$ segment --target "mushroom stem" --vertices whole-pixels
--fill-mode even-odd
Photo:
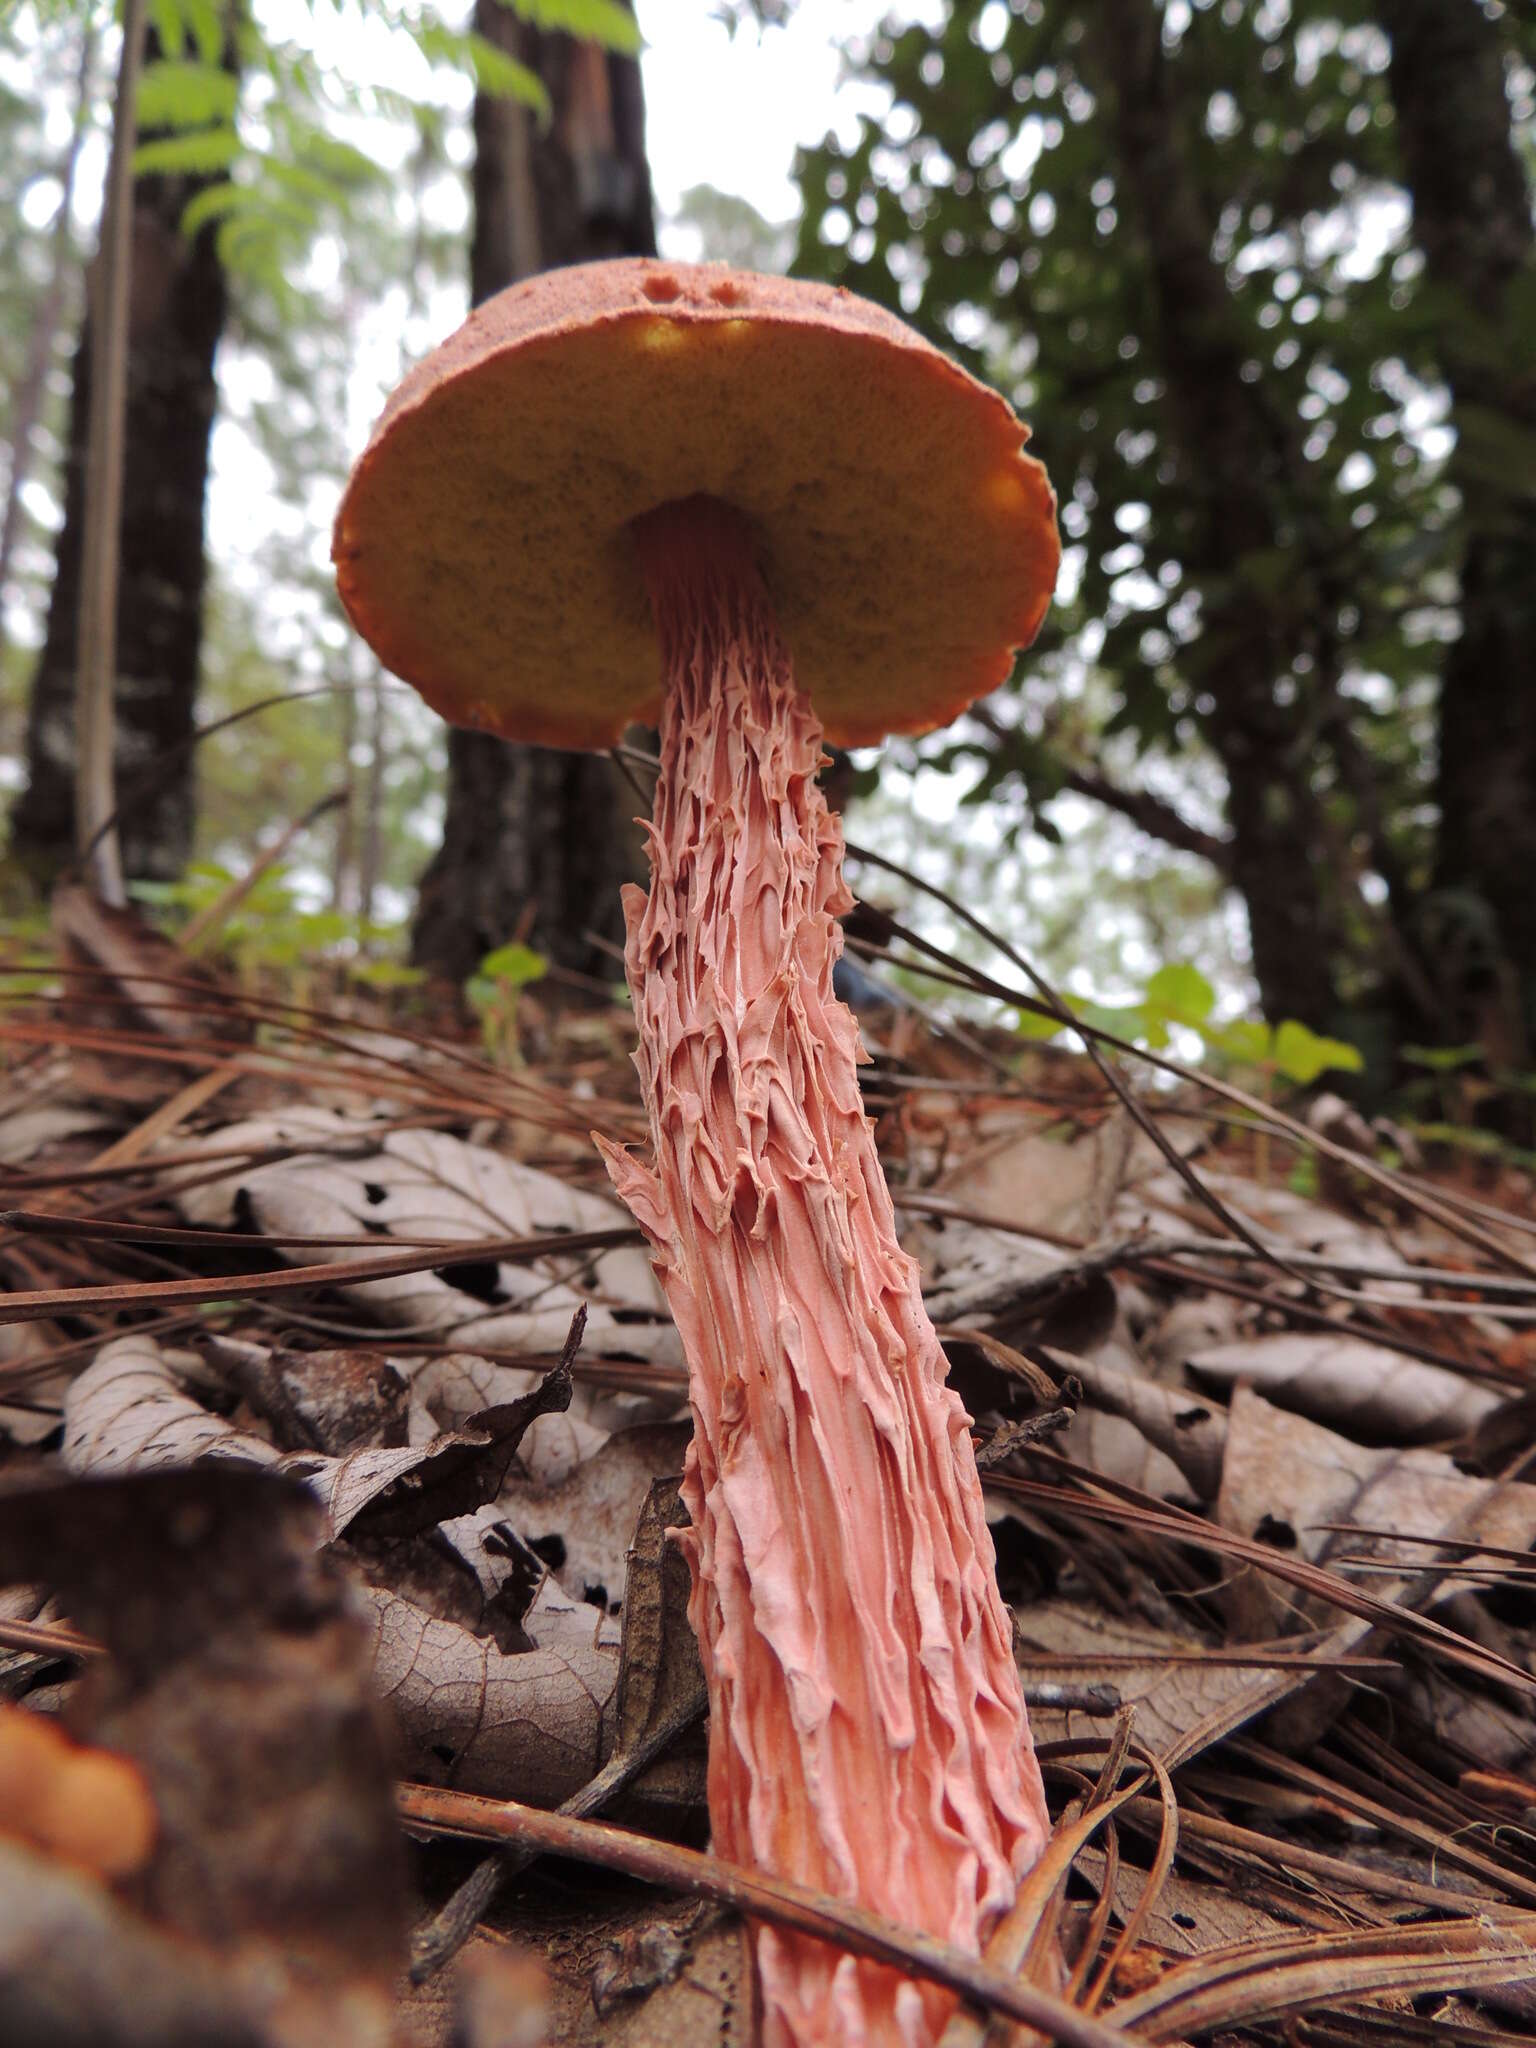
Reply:
[[[976,1953],[1049,1832],[968,1429],[895,1221],[857,1081],[858,1028],[831,990],[846,891],[840,829],[816,785],[822,728],[795,680],[744,520],[716,501],[695,498],[651,514],[634,529],[662,646],[665,689],[648,892],[626,892],[627,954],[655,1169],[604,1147],[614,1185],[645,1231],[689,1360],[694,1436],[684,1481],[694,1622],[710,1690],[709,1810],[716,1850],[876,1909]],[[763,1929],[757,1938],[766,2043],[930,2043],[942,2027],[953,1998],[806,1939]]]

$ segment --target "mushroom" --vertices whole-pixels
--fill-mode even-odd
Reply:
[[[661,726],[648,892],[626,890],[627,961],[654,1164],[599,1141],[614,1185],[645,1231],[688,1357],[694,1439],[684,1478],[694,1622],[710,1690],[709,1807],[716,1852],[854,1901],[977,1953],[1050,1831],[968,1428],[895,1221],[858,1083],[859,1033],[830,986],[845,909],[841,835],[815,781],[824,738],[848,746],[940,725],[1003,679],[1044,615],[1060,558],[1051,490],[1010,407],[887,312],[832,288],[709,267],[629,259],[541,274],[487,302],[399,387],[354,471],[338,515],[333,552],[347,612],[384,661],[449,719],[542,745],[605,748],[636,720]],[[766,2042],[927,2043],[942,2029],[952,1997],[807,1939],[764,1928],[756,1938]]]

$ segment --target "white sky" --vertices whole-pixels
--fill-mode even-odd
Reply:
[[[797,144],[818,141],[834,126],[850,137],[860,100],[857,89],[839,85],[840,44],[871,29],[888,10],[887,0],[799,0],[786,25],[759,35],[748,26],[733,39],[705,0],[640,0],[636,11],[647,46],[642,63],[647,112],[647,148],[660,211],[673,212],[684,189],[703,182],[746,199],[769,219],[786,220],[797,211],[797,194],[788,174]],[[914,19],[938,13],[932,5],[909,5],[904,12]]]

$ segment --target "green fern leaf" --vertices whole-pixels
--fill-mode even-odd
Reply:
[[[531,69],[515,60],[488,39],[472,32],[456,32],[433,22],[417,27],[412,34],[429,62],[449,64],[472,73],[477,89],[494,97],[510,99],[532,108],[542,120],[548,118],[551,104],[543,83]]]
[[[149,17],[162,54],[166,59],[175,60],[181,58],[185,45],[186,22],[176,0],[149,0]]]
[[[240,155],[243,147],[234,128],[223,126],[189,131],[153,140],[137,147],[132,160],[135,175],[166,174],[210,174],[227,171]]]
[[[238,81],[221,67],[200,62],[158,60],[146,66],[140,81],[137,113],[141,129],[188,129],[233,121],[238,97]]]
[[[223,220],[240,213],[259,209],[266,203],[264,195],[251,187],[228,181],[205,188],[194,196],[183,210],[180,225],[183,233],[190,237],[195,236],[207,223]]]
[[[500,0],[503,4],[535,28],[562,31],[580,39],[595,42],[623,54],[637,55],[643,44],[635,16],[617,0]]]

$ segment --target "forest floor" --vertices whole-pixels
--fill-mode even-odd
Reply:
[[[750,2043],[755,2029],[739,1875],[704,1855],[702,1687],[671,1526],[688,1426],[682,1353],[636,1230],[610,1194],[589,1133],[644,1144],[627,1013],[522,993],[507,1064],[461,1033],[409,1026],[406,998],[285,1000],[196,966],[139,921],[66,900],[56,966],[10,982],[0,1049],[0,2020],[6,2042],[354,2044]],[[981,1964],[811,1899],[802,1922],[964,1990],[945,2045],[1012,2039],[1031,1992],[1065,2000],[1086,2039],[1334,2044],[1529,2042],[1536,2016],[1536,1213],[1529,1176],[1507,1163],[1444,1166],[1326,1097],[1275,1110],[1197,1082],[1129,1082],[1078,1055],[894,1009],[867,1017],[865,1087],[902,1225],[973,1428],[1057,1833]],[[134,1762],[89,1826],[66,1793],[96,1748]],[[22,1772],[15,1707],[62,1717],[71,1744]],[[769,1884],[751,1900],[763,1919],[797,1909]]]

